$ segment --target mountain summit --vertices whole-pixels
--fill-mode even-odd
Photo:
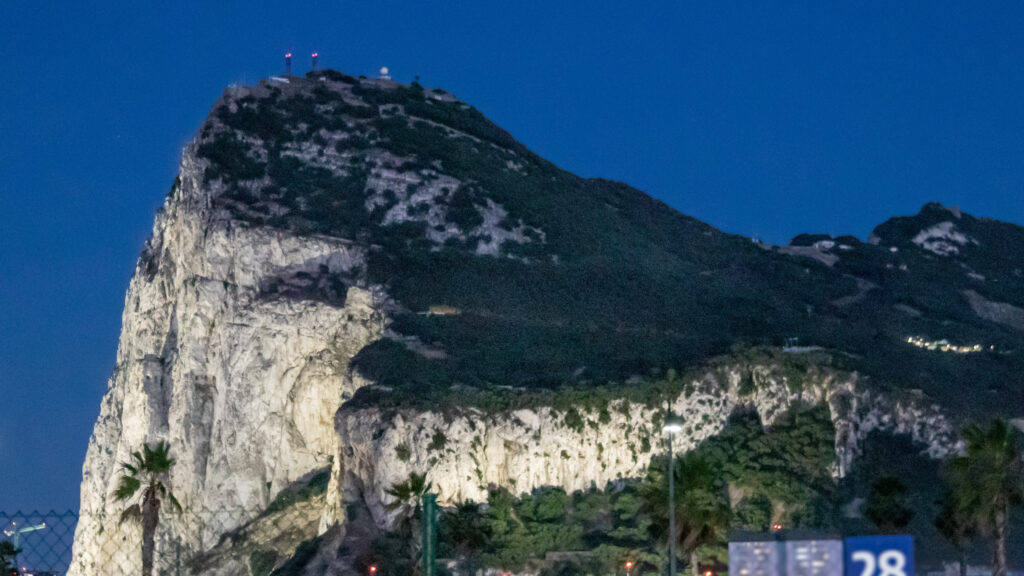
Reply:
[[[380,529],[393,523],[391,486],[427,471],[442,504],[486,500],[493,487],[524,492],[551,485],[577,491],[642,476],[655,455],[666,403],[687,421],[678,443],[686,451],[724,430],[734,411],[752,410],[769,425],[803,404],[824,408],[830,478],[844,478],[873,429],[909,434],[920,451],[937,458],[957,450],[956,419],[980,413],[1019,416],[1024,410],[1024,258],[1024,229],[929,204],[917,216],[893,219],[877,227],[869,240],[804,234],[780,248],[722,232],[619,182],[577,177],[540,158],[474,109],[443,90],[349,76],[331,70],[228,88],[182,157],[181,170],[159,214],[128,291],[116,364],[88,450],[75,552],[80,575],[100,569],[102,551],[129,536],[110,497],[122,462],[143,442],[166,438],[179,462],[172,474],[173,489],[193,516],[168,519],[161,541],[202,559],[213,573],[244,573],[242,551],[270,541],[278,567],[306,540],[344,537],[355,505]],[[308,518],[302,531],[252,536],[261,520],[290,506]],[[224,506],[236,511],[229,525],[212,521]],[[281,499],[302,488],[308,500]]]
[[[474,109],[445,92],[327,71],[227,93],[201,132],[196,156],[209,162],[203,175],[220,218],[302,235],[345,239],[369,248],[367,264],[349,277],[316,278],[316,282],[382,287],[394,304],[392,335],[373,344],[354,360],[361,373],[411,402],[446,395],[451,383],[549,388],[582,381],[598,384],[662,370],[687,368],[739,346],[778,346],[789,340],[864,357],[863,370],[888,383],[935,393],[964,377],[985,392],[977,402],[1002,407],[1011,393],[1018,407],[1024,399],[1018,386],[1008,386],[1016,357],[990,353],[960,360],[969,370],[906,346],[910,336],[1007,352],[1020,348],[1024,297],[1024,228],[981,219],[930,203],[915,217],[893,219],[877,227],[867,244],[848,239],[817,241],[812,250],[778,250],[721,232],[621,183],[577,177],[538,157]]]

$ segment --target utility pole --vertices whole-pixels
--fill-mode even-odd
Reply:
[[[670,546],[669,559],[669,576],[676,576],[676,541],[675,518],[674,487],[674,465],[673,442],[673,434],[670,432],[668,442],[669,467],[668,471],[669,495],[669,542]]]
[[[423,572],[424,576],[436,576],[436,511],[437,507],[435,494],[426,493],[422,497],[423,523],[422,546]]]
[[[3,534],[10,538],[15,550],[20,549],[20,538],[21,534],[41,530],[46,528],[45,522],[37,525],[34,525],[18,528],[16,522],[12,522],[12,528],[9,530],[4,530]]]
[[[673,435],[683,430],[681,420],[673,416],[669,405],[666,411],[666,417],[663,430],[668,436],[668,454],[669,458],[668,475],[669,499],[669,576],[676,576],[676,541],[675,518],[674,485],[674,474],[675,470],[673,448]]]

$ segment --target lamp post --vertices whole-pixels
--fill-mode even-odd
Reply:
[[[673,436],[682,430],[682,420],[674,416],[668,411],[662,431],[668,435],[668,448],[669,462],[668,473],[669,495],[669,576],[676,576],[676,542],[675,519],[674,486],[674,469]]]
[[[634,564],[632,561],[626,561],[625,566],[626,576],[631,576],[631,570]]]
[[[40,530],[47,528],[45,522],[37,525],[32,525],[20,528],[18,528],[16,523],[12,522],[12,530],[4,530],[4,535],[11,537],[12,544],[17,549],[20,545],[20,538],[21,534]]]

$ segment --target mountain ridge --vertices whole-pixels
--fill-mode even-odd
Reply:
[[[144,441],[167,438],[180,461],[171,478],[180,500],[195,511],[231,505],[240,524],[260,518],[279,495],[330,466],[326,496],[302,514],[322,531],[346,524],[346,505],[362,501],[382,529],[393,521],[386,489],[409,472],[448,462],[439,501],[484,496],[489,484],[526,491],[553,483],[570,490],[636,473],[658,453],[656,420],[667,403],[691,420],[681,444],[690,448],[726,426],[734,410],[754,408],[764,423],[801,404],[818,404],[834,437],[835,476],[843,476],[870,431],[908,434],[934,457],[957,450],[956,425],[965,418],[1024,412],[1020,351],[1024,337],[1015,325],[1024,282],[1013,267],[1024,241],[979,219],[929,207],[921,218],[882,223],[879,243],[809,236],[786,246],[770,246],[718,230],[620,182],[575,176],[542,159],[474,109],[443,91],[322,71],[227,89],[183,155],[180,172],[155,223],[126,297],[118,359],[83,469],[83,518],[76,537],[84,554],[132,534],[112,521],[118,504],[108,497],[117,481],[117,464]],[[234,527],[207,525],[199,532],[173,517],[164,529],[194,553],[214,551]],[[461,449],[438,453],[437,432]],[[545,437],[548,455],[530,448]],[[299,541],[277,551],[287,558]]]

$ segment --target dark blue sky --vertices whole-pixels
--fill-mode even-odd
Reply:
[[[913,213],[928,200],[958,205],[975,214],[1024,223],[1024,4],[1017,2],[765,2],[692,1],[395,2],[93,2],[4,0],[0,25],[0,269],[0,509],[76,507],[83,454],[114,359],[124,293],[154,214],[174,178],[179,154],[225,86],[281,72],[283,52],[296,52],[296,72],[306,72],[309,52],[319,50],[323,66],[366,75],[387,64],[398,79],[447,89],[473,104],[541,155],[578,174],[623,180],[716,227],[780,243],[803,231],[865,235],[890,215]]]

